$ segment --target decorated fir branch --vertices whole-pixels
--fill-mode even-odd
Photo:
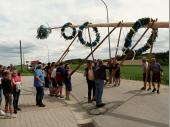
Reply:
[[[61,29],[61,34],[66,40],[70,40],[74,38],[76,34],[76,28],[72,27],[69,26],[72,26],[73,24],[69,22],[65,24],[64,24]],[[65,34],[65,29],[69,27],[71,28],[72,28],[72,35],[68,36]]]
[[[51,29],[46,27],[43,25],[41,25],[37,30],[37,34],[36,38],[39,39],[46,39],[49,35],[51,33]]]
[[[88,25],[92,23],[86,22],[79,27],[78,36],[79,40],[82,45],[84,45],[88,47],[93,47],[97,45],[97,44],[100,40],[100,35],[98,31],[97,27],[94,27],[92,28],[95,33],[96,37],[96,39],[92,42],[91,43],[87,41],[85,41],[82,35],[84,29],[87,28]]]
[[[126,36],[124,46],[122,50],[125,53],[123,54],[128,54],[126,53],[131,52],[130,49],[130,48],[132,45],[132,37],[134,37],[135,33],[141,28],[145,27],[150,24],[150,23],[154,21],[152,18],[140,18],[142,19],[138,19],[134,24],[127,35]],[[147,41],[147,43],[142,47],[138,49],[133,51],[133,56],[138,55],[140,55],[151,47],[156,39],[158,31],[158,28],[152,28],[152,33]]]

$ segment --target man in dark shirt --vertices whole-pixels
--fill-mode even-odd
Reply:
[[[110,69],[110,67],[103,65],[103,61],[101,60],[99,60],[97,66],[95,68],[95,79],[96,93],[96,107],[102,107],[106,104],[102,103],[102,99],[104,84],[104,80],[106,80],[106,69]]]
[[[161,66],[158,62],[157,63],[155,58],[152,58],[151,64],[152,78],[153,91],[151,92],[155,92],[156,90],[154,82],[155,83],[159,84],[157,86],[157,93],[159,94],[160,93],[159,88],[160,90],[160,83],[163,76],[163,70]]]

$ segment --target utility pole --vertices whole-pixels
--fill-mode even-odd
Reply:
[[[105,1],[103,0],[100,1],[104,4],[104,5],[106,9],[107,22],[109,25],[109,14],[108,7]],[[109,50],[109,59],[111,59],[111,50],[110,39],[110,35],[108,36]],[[110,31],[108,26],[108,28],[108,34]]]
[[[22,50],[21,39],[20,41],[20,54],[21,66],[21,72],[23,72],[22,59]]]

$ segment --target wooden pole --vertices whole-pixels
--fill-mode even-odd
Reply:
[[[103,43],[114,30],[119,26],[121,22],[117,23],[117,26],[112,29],[109,33],[110,34],[107,34],[103,40],[99,43],[87,57],[81,61],[79,65],[71,72],[71,75],[75,73],[84,62],[89,58],[92,54],[93,53],[102,45],[100,44],[104,44]]]
[[[63,53],[57,62],[57,65],[59,63],[65,54],[69,49],[73,43],[76,39],[78,35],[79,34],[77,34],[69,45]]]
[[[122,28],[124,27],[120,27],[120,29],[118,39],[116,50],[115,57],[117,56],[117,53],[119,45],[121,34]],[[124,21],[120,22],[123,23],[123,22]]]
[[[23,72],[22,59],[22,50],[21,39],[20,41],[20,55],[21,67],[21,72]]]
[[[88,27],[88,31],[89,39],[90,44],[92,44],[91,41],[90,29]],[[94,63],[94,54],[92,53],[92,58]],[[90,47],[91,51],[92,52],[92,46]]]
[[[64,55],[60,61],[61,63],[67,55],[69,51],[69,49]]]
[[[116,27],[117,25],[117,23],[100,23],[96,24],[89,24],[88,27]],[[151,28],[169,28],[169,22],[161,21],[162,22],[158,22],[154,23],[153,27]],[[119,26],[117,27],[132,27],[133,26],[135,22],[125,22],[123,23]],[[62,27],[63,26],[58,26],[56,27],[52,27],[48,29],[61,29]],[[144,27],[150,27],[152,23],[150,22],[149,24]],[[73,25],[70,27],[78,27],[81,25]]]
[[[151,25],[147,28],[141,36],[137,41],[135,44],[130,50],[133,50],[143,37],[149,29],[150,28],[152,28],[155,22],[154,20]],[[129,51],[121,62],[120,65],[121,66],[130,54],[130,52]],[[111,79],[108,80],[110,81],[111,80],[114,74],[112,73]],[[114,71],[115,73],[118,69],[118,68]]]

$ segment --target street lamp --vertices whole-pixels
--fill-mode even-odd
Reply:
[[[105,5],[107,14],[107,23],[109,23],[109,16],[108,11],[108,7],[104,0],[101,0],[101,2]],[[109,57],[111,60],[111,53],[110,40],[110,35],[108,36],[109,48]],[[108,33],[109,35],[109,31],[110,31],[108,26]]]

